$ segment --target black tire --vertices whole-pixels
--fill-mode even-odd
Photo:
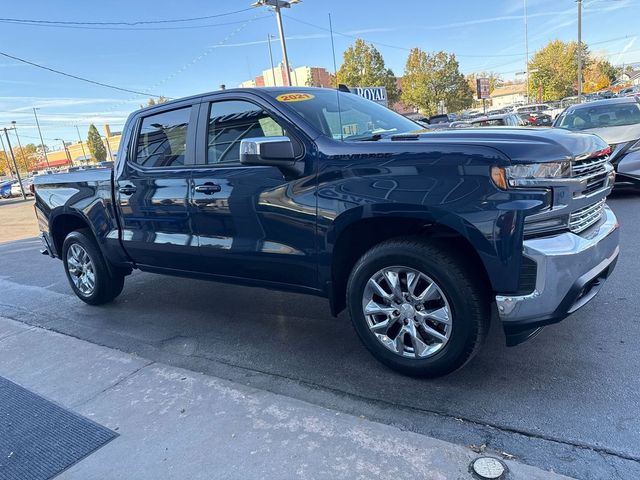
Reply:
[[[76,296],[86,303],[92,305],[100,305],[110,302],[121,293],[124,285],[124,274],[118,270],[108,265],[101,252],[91,232],[86,229],[70,232],[64,240],[62,251],[62,258],[66,274],[70,285]],[[77,287],[72,279],[68,263],[68,251],[75,244],[79,244],[87,254],[91,260],[95,276],[95,284],[90,294],[85,294]]]
[[[372,248],[360,258],[352,270],[347,287],[347,303],[353,325],[364,346],[383,364],[403,374],[420,377],[436,377],[448,374],[460,368],[470,360],[485,340],[490,325],[490,308],[489,297],[479,278],[445,245],[414,238],[406,238],[384,242]],[[367,322],[363,309],[363,297],[366,285],[370,278],[381,270],[393,266],[403,266],[420,271],[432,279],[442,291],[448,302],[451,312],[451,327],[449,339],[440,350],[424,358],[408,358],[388,349],[372,332]]]

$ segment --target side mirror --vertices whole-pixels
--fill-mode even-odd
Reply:
[[[266,137],[248,138],[241,140],[240,147],[240,163],[247,165],[257,165],[281,167],[292,167],[295,162],[295,155],[293,145],[291,139],[285,136],[277,136],[275,137]]]

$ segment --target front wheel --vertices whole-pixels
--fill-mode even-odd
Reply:
[[[62,250],[62,257],[66,274],[74,293],[84,302],[93,305],[98,305],[110,302],[121,293],[124,283],[124,274],[113,268],[109,268],[96,243],[91,233],[85,230],[71,232],[65,239]]]
[[[405,239],[384,242],[372,248],[356,264],[348,281],[347,300],[353,325],[363,343],[378,360],[393,369],[408,375],[426,377],[437,377],[453,372],[471,359],[485,338],[489,327],[490,314],[488,299],[480,287],[478,279],[447,248],[421,240]]]

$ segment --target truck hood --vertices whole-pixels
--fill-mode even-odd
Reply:
[[[597,136],[589,133],[571,132],[567,130],[551,128],[493,127],[481,127],[481,128],[418,132],[417,137],[409,135],[405,139],[400,135],[385,138],[380,141],[396,142],[423,142],[427,144],[466,144],[492,147],[506,155],[513,163],[533,163],[566,160],[607,148],[608,144]]]

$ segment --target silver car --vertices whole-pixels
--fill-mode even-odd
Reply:
[[[564,110],[555,120],[553,126],[570,130],[597,134],[611,146],[610,162],[615,166],[617,174],[616,181],[617,185],[635,186],[640,188],[640,98],[634,97],[626,97],[601,100],[583,104],[573,105]]]

